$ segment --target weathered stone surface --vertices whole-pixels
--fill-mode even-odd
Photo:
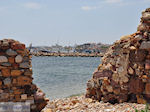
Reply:
[[[21,55],[17,55],[15,58],[15,62],[17,63],[21,63],[23,59]]]
[[[13,64],[15,61],[14,57],[9,57],[8,59],[9,63]]]
[[[128,73],[132,75],[134,74],[134,70],[130,67],[129,66]]]
[[[20,63],[20,66],[18,67],[23,68],[30,68],[30,66],[28,62],[23,62],[25,63]]]
[[[130,54],[130,59],[128,59],[132,62],[144,61],[144,60],[146,57],[147,52],[144,50],[139,50],[137,51],[131,51]]]
[[[2,81],[0,81],[0,86],[2,86]]]
[[[129,86],[130,90],[130,92],[134,93],[135,94],[141,94],[144,90],[144,85],[142,81],[143,80],[137,79],[131,79],[130,82]]]
[[[150,49],[150,41],[145,42],[144,40],[141,44],[140,49],[146,49],[146,50]]]
[[[104,77],[109,77],[109,79],[112,75],[112,71],[108,70],[106,70],[102,72],[95,72],[93,76],[93,78],[97,78],[95,79],[99,78]]]
[[[12,49],[19,50],[19,49],[24,50],[25,49],[25,45],[20,43],[15,42],[15,44],[14,42],[11,46]]]
[[[15,63],[12,64],[13,69],[19,69],[19,64]]]
[[[9,94],[7,93],[1,93],[0,95],[0,99],[5,100],[9,98]]]
[[[146,104],[147,102],[142,96],[136,95],[137,99],[137,103],[142,104]]]
[[[7,77],[11,76],[10,75],[10,69],[2,69],[1,72],[2,72],[2,76]]]
[[[32,74],[32,70],[26,70],[24,73],[25,76],[31,76]]]
[[[8,49],[6,52],[7,55],[9,56],[13,56],[17,55],[17,52],[11,49]]]
[[[21,97],[22,100],[27,100],[27,94],[22,94]]]
[[[11,70],[11,76],[20,76],[22,73],[22,71],[18,70]]]
[[[11,65],[11,64],[7,62],[8,63],[2,63],[1,65],[6,67],[10,67]]]
[[[23,60],[23,62],[28,62],[30,60],[29,57],[24,57]]]
[[[8,60],[6,56],[0,56],[0,63],[7,62],[8,62]]]
[[[13,103],[22,102],[26,102],[30,101],[31,105],[30,104],[31,112],[39,112],[44,108],[47,103],[47,101],[44,96],[46,95],[40,90],[39,91],[36,85],[32,83],[33,78],[32,77],[31,61],[31,57],[28,50],[25,47],[25,45],[20,43],[20,42],[10,39],[3,39],[5,40],[0,40],[0,102],[15,102]],[[34,107],[36,108],[31,108]]]
[[[5,83],[3,84],[8,86],[11,85],[11,79],[9,78],[5,78],[3,82]]]
[[[14,90],[13,91],[14,95],[21,95],[23,92],[24,91],[20,89],[16,89]]]
[[[34,95],[35,100],[40,100],[44,98],[45,94],[43,92],[39,91],[37,91]]]
[[[32,83],[32,79],[28,77],[24,76],[19,76],[17,79],[17,83],[19,86],[30,85]]]
[[[94,88],[94,81],[93,80],[89,80],[87,83],[87,87],[90,88]]]
[[[147,83],[145,86],[145,92],[146,96],[150,98],[150,83]]]
[[[128,101],[130,102],[145,103],[149,102],[150,96],[150,65],[150,12],[150,8],[145,10],[142,14],[141,23],[138,28],[138,31],[134,34],[121,37],[121,39],[117,41],[111,46],[102,59],[101,63],[98,68],[96,72],[94,72],[92,79],[89,80],[87,84],[87,88],[86,97],[88,97],[92,98],[96,100],[101,100],[105,102],[116,103],[120,103]]]
[[[12,84],[17,84],[17,79],[13,78]]]
[[[150,68],[150,60],[146,60],[145,67],[145,69],[149,70]]]
[[[150,12],[146,12],[142,13],[142,19],[145,20],[150,20]]]

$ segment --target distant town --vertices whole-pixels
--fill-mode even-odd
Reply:
[[[108,48],[110,46],[109,44],[95,43],[85,43],[85,44],[70,46],[62,46],[57,44],[52,46],[32,46],[32,43],[29,48],[31,53],[42,53],[40,52],[47,53],[87,53],[91,54],[92,53],[105,53],[105,52]]]

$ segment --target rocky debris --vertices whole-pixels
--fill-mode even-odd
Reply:
[[[135,112],[135,108],[136,109],[140,110],[145,109],[145,105],[141,104],[131,103],[125,103],[117,104],[113,105],[109,103],[99,102],[96,100],[94,100],[90,98],[85,98],[85,96],[83,95],[81,96],[79,96],[67,98],[54,100],[49,102],[45,109],[42,110],[42,112]]]
[[[9,39],[3,39],[5,40],[0,40],[0,102],[29,102],[29,104],[30,102],[31,112],[39,112],[47,105],[47,101],[44,96],[46,95],[38,88],[32,82],[33,78],[32,78],[31,59],[31,55],[30,55],[28,50],[25,47],[25,45],[17,41]]]
[[[131,35],[121,37],[121,39],[120,40],[115,42],[108,50],[102,59],[102,62],[94,73],[92,79],[88,81],[87,86],[87,88],[86,97],[94,99],[100,101],[109,102],[113,104],[116,103],[129,102],[146,103],[150,103],[150,74],[149,76],[150,70],[150,18],[150,8],[149,8],[142,12],[142,16],[140,25],[138,27],[138,31],[135,33]]]

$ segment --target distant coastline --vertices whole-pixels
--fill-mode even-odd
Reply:
[[[103,57],[104,53],[47,53],[43,52],[33,53],[34,52],[30,53],[35,56],[47,56],[60,57]]]
[[[73,46],[62,46],[57,44],[53,46],[34,46],[33,48],[32,43],[29,48],[31,54],[35,56],[52,56],[59,57],[57,56],[62,57],[103,57],[104,54],[109,47],[111,45],[99,43],[86,43],[84,44]]]

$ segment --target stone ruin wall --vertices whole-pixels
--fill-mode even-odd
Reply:
[[[87,88],[86,97],[88,97],[101,101],[113,103],[131,102],[142,103],[150,103],[150,8],[149,8],[142,12],[141,22],[139,26],[138,27],[137,32],[131,35],[125,36],[123,36],[120,40],[115,42],[108,50],[105,55],[102,59],[102,62],[94,73],[92,79],[87,82]]]
[[[0,40],[0,103],[3,102],[27,102],[31,104],[30,106],[31,112],[39,112],[46,106],[47,102],[47,101],[44,97],[45,94],[38,88],[37,88],[35,84],[32,83],[33,78],[32,76],[31,59],[31,55],[30,55],[28,50],[25,47],[25,45],[17,41],[9,39],[3,39],[5,40]]]

